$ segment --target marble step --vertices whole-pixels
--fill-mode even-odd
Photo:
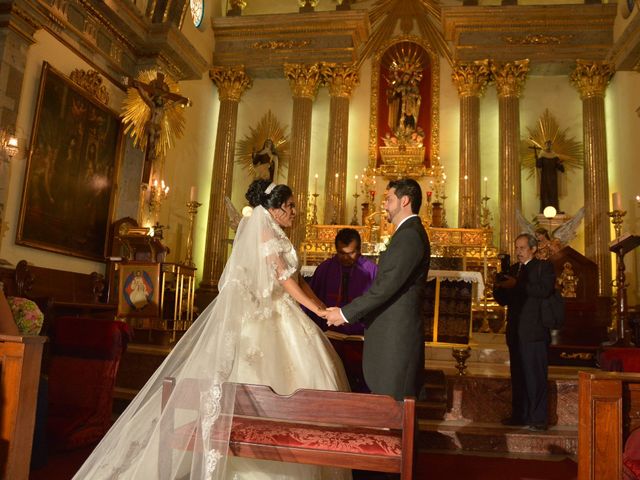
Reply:
[[[489,452],[505,454],[566,455],[573,456],[577,455],[578,435],[577,426],[552,426],[546,431],[530,431],[523,427],[507,427],[497,423],[490,423],[426,420],[420,419],[419,424],[420,433],[419,448],[433,450],[467,452]]]

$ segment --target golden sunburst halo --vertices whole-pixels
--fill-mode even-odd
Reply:
[[[253,162],[252,154],[261,150],[267,140],[271,140],[274,144],[278,159],[279,167],[276,173],[277,177],[283,177],[282,170],[282,166],[288,166],[290,145],[286,130],[287,126],[282,126],[276,116],[269,110],[258,122],[255,127],[249,127],[250,133],[245,135],[244,138],[237,142],[236,155],[236,162],[242,165],[243,169],[248,170],[252,178],[256,177],[257,173],[254,167]],[[278,178],[274,178],[275,183],[278,183]]]
[[[134,145],[138,148],[145,150],[147,143],[148,124],[151,118],[151,110],[135,87],[128,87],[127,95],[123,102],[121,117],[125,126],[125,132],[133,137]],[[185,121],[183,111],[185,103],[171,102],[166,106],[161,123],[161,130],[159,139],[155,146],[154,158],[164,157],[169,149],[173,147],[175,140],[183,135]],[[148,84],[157,79],[157,69],[140,71],[136,79],[141,83]],[[179,95],[179,88],[177,83],[166,74],[164,80],[171,94]]]
[[[536,162],[535,157],[532,151],[532,147],[536,147],[543,151],[547,140],[551,140],[553,151],[562,161],[567,170],[581,169],[583,164],[583,144],[572,137],[568,138],[568,128],[561,130],[555,117],[550,113],[548,109],[545,110],[538,120],[536,127],[534,129],[527,127],[528,137],[521,140],[521,148],[520,152],[522,168],[528,170],[530,179],[536,173]]]

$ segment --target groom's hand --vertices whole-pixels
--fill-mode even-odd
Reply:
[[[345,323],[345,321],[338,307],[331,307],[327,309],[325,317],[329,326],[339,326]]]

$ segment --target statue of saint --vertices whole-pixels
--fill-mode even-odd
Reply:
[[[387,92],[388,104],[389,104],[388,125],[395,134],[405,134],[409,135],[416,130],[421,102],[421,98],[419,86],[422,78],[422,72],[417,69],[405,70],[398,68],[393,71],[393,79],[389,81],[389,88]]]
[[[533,147],[536,161],[536,166],[540,171],[540,214],[548,206],[552,206],[560,212],[558,194],[558,171],[564,172],[565,170],[562,160],[558,156],[552,149],[552,141],[548,139],[545,143],[545,148],[538,154],[538,147]]]
[[[252,152],[252,163],[255,174],[255,179],[265,179],[277,183],[278,155],[274,143],[271,139],[267,138],[264,143],[262,148],[258,151]]]

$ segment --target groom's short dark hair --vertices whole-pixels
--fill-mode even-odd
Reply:
[[[418,214],[422,203],[422,194],[420,185],[414,179],[408,178],[401,179],[395,180],[389,182],[387,189],[395,188],[395,195],[399,198],[406,196],[410,198],[412,214]]]

